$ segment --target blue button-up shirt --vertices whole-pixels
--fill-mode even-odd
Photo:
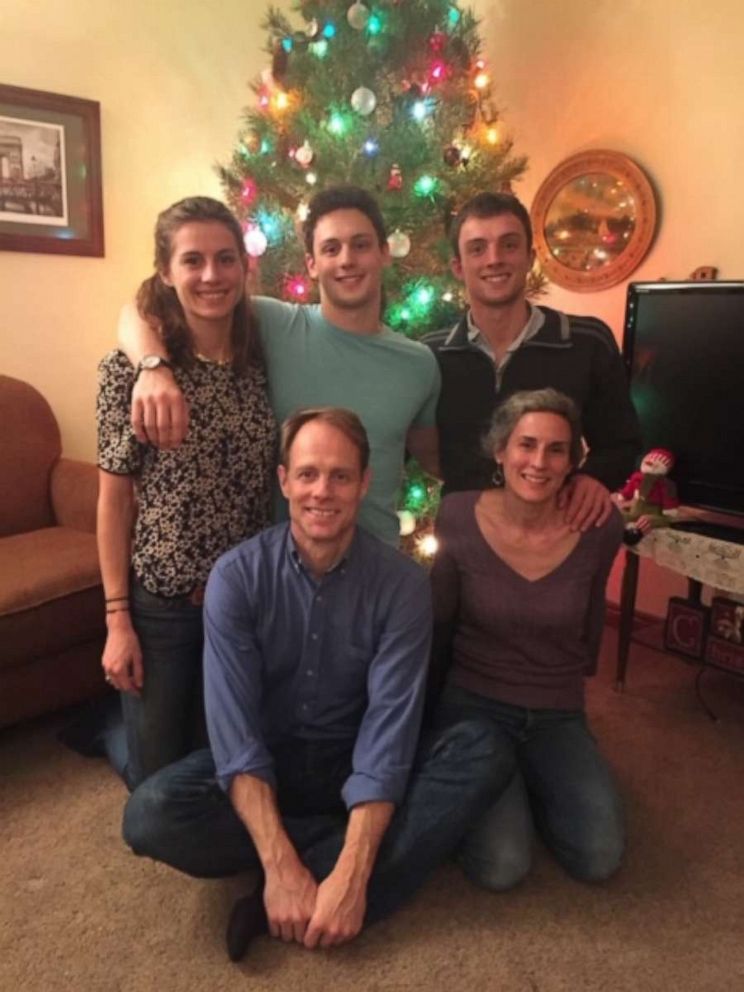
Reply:
[[[205,703],[210,740],[220,784],[227,791],[235,774],[251,774],[276,787],[271,747],[292,738],[353,742],[352,771],[341,792],[348,808],[365,801],[401,802],[416,748],[421,719],[431,634],[431,598],[428,575],[410,559],[358,528],[344,559],[317,581],[302,563],[286,523],[280,524],[237,546],[219,559],[208,581],[205,600]]]

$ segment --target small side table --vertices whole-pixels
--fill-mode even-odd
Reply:
[[[726,540],[697,531],[669,528],[658,528],[651,532],[637,545],[626,549],[624,570],[622,579],[616,675],[616,688],[621,691],[625,683],[634,617],[640,557],[651,558],[659,565],[688,578],[690,599],[699,603],[704,583],[733,594],[744,594],[744,531],[732,541],[728,530]]]

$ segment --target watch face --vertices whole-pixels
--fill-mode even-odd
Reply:
[[[153,369],[158,367],[164,360],[159,356],[153,355],[143,356],[140,364],[145,369]]]

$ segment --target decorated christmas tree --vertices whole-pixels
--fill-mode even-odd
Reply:
[[[244,111],[243,125],[230,164],[219,167],[229,203],[245,224],[247,252],[256,259],[259,292],[295,302],[313,302],[316,288],[306,274],[299,228],[313,192],[327,186],[351,182],[376,195],[386,220],[393,263],[385,273],[385,322],[395,330],[414,337],[455,322],[464,305],[459,284],[449,272],[448,223],[459,205],[478,191],[505,189],[525,170],[525,159],[512,155],[512,143],[500,120],[489,69],[481,54],[477,23],[472,13],[449,0],[338,0],[296,0],[293,24],[283,12],[270,7],[264,23],[271,63],[253,84],[255,104]],[[403,506],[417,518],[428,517],[436,496],[432,483],[414,469],[407,482]]]

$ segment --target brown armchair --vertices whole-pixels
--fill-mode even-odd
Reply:
[[[0,727],[82,700],[105,688],[100,663],[105,636],[104,607],[95,536],[95,508],[97,496],[97,470],[94,465],[62,458],[60,432],[50,406],[37,390],[28,384],[0,374]]]

